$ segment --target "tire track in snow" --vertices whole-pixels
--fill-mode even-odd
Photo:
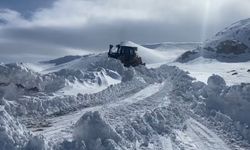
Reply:
[[[186,121],[187,127],[187,129],[183,131],[176,131],[177,137],[177,143],[178,141],[180,146],[181,144],[183,148],[189,150],[230,150],[230,149],[225,143],[222,139],[221,139],[213,132],[206,127],[195,120],[191,118]]]

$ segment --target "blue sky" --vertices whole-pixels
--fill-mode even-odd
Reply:
[[[83,54],[91,52],[106,50],[110,43],[114,44],[126,40],[130,40],[141,44],[174,41],[178,42],[201,41],[211,37],[218,31],[238,20],[249,18],[250,14],[250,0],[145,0],[135,0],[131,1],[125,0],[0,0],[0,57],[1,61],[5,61],[7,57],[13,60],[23,57],[22,61],[27,61],[60,56],[71,54]]]

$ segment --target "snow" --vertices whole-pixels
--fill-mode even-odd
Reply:
[[[166,59],[160,52],[157,52],[153,50],[139,45],[130,41],[126,42],[121,43],[122,46],[128,46],[137,47],[138,49],[138,54],[141,58],[142,56],[142,61],[146,63],[147,64],[157,63],[162,62]]]
[[[145,62],[147,67],[150,68],[156,68],[164,64],[166,64],[174,61],[182,54],[187,51],[192,50],[199,46],[201,43],[194,42],[190,43],[180,43],[182,42],[177,43],[173,42],[153,44],[150,44],[142,46],[133,42],[129,41],[125,42],[122,42],[121,45],[128,46],[137,47],[138,49],[138,54],[141,58],[142,56],[142,61]]]
[[[183,146],[184,149],[191,150],[195,149],[210,150],[230,150],[230,148],[226,145],[224,141],[223,141],[213,132],[192,118],[187,120],[187,130],[183,131],[176,131],[177,133],[177,141],[180,141]]]
[[[70,127],[74,124],[75,124],[77,120],[79,120],[81,116],[87,112],[92,111],[96,111],[101,109],[103,107],[99,106],[94,106],[96,107],[91,107],[75,113],[56,118],[57,119],[54,118],[47,121],[54,123],[53,124],[53,126],[46,128],[42,131],[34,132],[37,134],[43,134],[48,140],[52,139],[54,140],[59,138],[63,139],[69,136],[68,132],[70,131]],[[134,103],[152,95],[158,91],[159,91],[162,86],[162,84],[153,84],[151,85],[150,85],[129,97],[127,97],[117,102],[104,105],[105,109],[111,108],[112,107],[116,107],[122,105],[128,104],[130,103]],[[31,130],[37,130],[37,128],[35,128]]]
[[[192,51],[189,51],[185,53],[180,57],[176,61],[183,62],[187,62],[191,60],[195,59],[199,57],[209,58],[218,60],[222,62],[248,62],[250,59],[250,39],[249,35],[250,31],[250,19],[246,19],[237,22],[227,27],[223,30],[219,32],[213,37],[204,42],[201,46],[197,48]]]
[[[4,105],[3,109],[14,121],[18,122],[17,118],[21,118],[17,130],[10,130],[14,133],[21,136],[31,131],[31,135],[23,136],[20,146],[26,149],[35,149],[39,148],[50,149],[140,149],[217,149],[232,149],[232,147],[243,148],[236,143],[230,144],[228,140],[242,141],[233,136],[241,135],[248,140],[250,131],[243,125],[249,123],[247,117],[242,115],[241,110],[247,113],[249,104],[248,99],[249,85],[239,85],[229,86],[228,81],[224,74],[213,75],[217,66],[219,74],[227,63],[219,65],[220,62],[211,59],[195,60],[182,65],[172,61],[177,53],[173,50],[169,50],[165,53],[171,54],[158,62],[158,56],[164,53],[162,44],[160,49],[147,49],[142,57],[146,58],[152,54],[156,54],[146,67],[126,68],[117,60],[107,58],[105,53],[101,54],[84,56],[68,61],[46,66],[37,68],[31,65],[23,64],[1,64],[1,70],[2,84],[0,88],[1,95],[5,99],[0,103]],[[197,82],[185,72],[174,66],[192,66],[188,69],[194,68],[201,73],[209,70],[209,67],[200,67],[206,70],[198,70],[194,67],[201,63],[213,66],[218,63],[203,79],[205,83]],[[213,127],[209,122],[208,117],[223,123],[218,127]],[[226,135],[216,130],[224,131],[229,124],[232,130]],[[35,86],[39,87],[39,92],[31,92],[27,89]],[[227,66],[228,70],[234,69],[240,76],[241,72],[234,68],[236,64]],[[214,110],[222,112],[224,115],[211,115]],[[239,104],[243,104],[247,107],[239,107],[234,99],[238,99]],[[157,65],[167,63],[173,66],[164,65],[160,66]],[[236,110],[232,113],[228,110],[232,108]],[[23,88],[18,87],[17,84],[22,84]],[[245,83],[248,79],[241,78]],[[145,51],[141,47],[137,50]],[[14,89],[17,94],[13,96]],[[243,67],[246,63],[241,63]],[[232,77],[228,75],[228,79]]]
[[[65,83],[68,85],[66,86],[55,93],[57,95],[62,95],[60,94],[69,95],[73,95],[75,96],[80,93],[83,94],[91,94],[99,92],[105,89],[111,85],[117,84],[121,82],[121,77],[119,77],[116,79],[113,78],[106,74],[108,73],[105,72],[97,72],[96,76],[99,77],[99,81],[97,82],[88,82],[81,83],[78,81],[76,81],[72,83],[71,82]]]
[[[160,140],[162,144],[162,149],[167,150],[174,150],[172,145],[172,141],[171,141],[170,137],[166,137],[162,136],[161,138],[160,136]]]
[[[42,73],[42,71],[43,71],[54,66],[53,64],[49,64],[39,63],[23,63],[23,67],[24,65],[27,69],[28,68],[33,71],[36,72]]]
[[[195,77],[198,80],[204,82],[206,81],[208,77],[215,73],[223,77],[228,85],[232,85],[244,83],[250,83],[249,73],[250,57],[250,39],[249,35],[250,31],[250,19],[246,19],[237,22],[227,27],[223,30],[219,32],[213,37],[205,42],[202,46],[195,49],[196,50],[186,52],[178,58],[176,63],[170,65],[175,65],[185,70],[190,72],[190,75]]]
[[[28,140],[28,139],[30,136],[26,130],[25,131],[25,127],[16,120],[6,112],[4,108],[1,105],[0,114],[0,149],[5,150],[3,149],[14,150],[17,148],[21,148]]]
[[[186,63],[174,62],[182,53],[196,48],[201,43],[159,43],[141,46],[130,41],[121,43],[125,45],[138,47],[138,53],[148,65],[135,67],[125,68],[120,61],[107,57],[107,53],[94,54],[83,56],[67,56],[53,60],[32,64],[26,63],[0,64],[0,149],[47,149],[64,150],[68,149],[101,150],[135,149],[140,150],[162,150],[166,149],[179,150],[184,149],[191,150],[212,150],[249,149],[250,133],[250,121],[248,115],[250,111],[250,95],[249,62],[221,62],[213,58],[206,58],[200,57]]]
[[[216,60],[201,57],[186,63],[181,63],[175,62],[169,64],[172,65],[177,66],[182,69],[189,72],[191,76],[195,77],[196,79],[200,81],[205,82],[207,81],[208,77],[216,73],[217,74],[223,77],[227,84],[228,85],[238,85],[242,83],[250,83],[250,74],[248,71],[250,67],[250,62],[240,62],[230,63],[220,62]]]
[[[204,82],[213,74],[217,74],[223,77],[227,84],[228,85],[238,85],[242,83],[250,83],[250,73],[249,69],[250,63],[249,59],[250,57],[250,43],[249,39],[250,39],[249,35],[250,31],[250,19],[246,19],[237,22],[231,25],[223,30],[219,32],[213,37],[205,42],[202,46],[195,49],[196,50],[186,52],[177,59],[177,62],[171,63],[169,64],[172,65],[177,66],[182,69],[189,72],[191,76],[195,77],[198,80]]]
[[[227,27],[223,30],[219,32],[212,38],[206,42],[206,45],[212,46],[216,46],[219,43],[223,41],[230,40],[235,40],[239,41],[243,43],[249,47],[250,47],[249,37],[250,29],[250,18],[248,19],[241,20],[237,22],[236,22],[231,25]]]

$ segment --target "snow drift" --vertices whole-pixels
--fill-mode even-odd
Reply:
[[[250,141],[250,131],[247,126],[250,126],[250,120],[248,115],[247,115],[250,111],[250,84],[246,84],[236,85],[230,87],[226,86],[225,81],[220,76],[214,75],[208,79],[208,84],[204,89],[204,93],[203,95],[205,99],[207,109],[211,111],[212,110],[218,111],[229,116],[231,119],[239,123],[236,123],[238,129],[245,138]]]
[[[25,145],[28,140],[29,136],[30,136],[24,126],[22,125],[16,120],[6,112],[3,105],[0,105],[0,149],[3,150],[15,150],[19,148],[20,149]]]

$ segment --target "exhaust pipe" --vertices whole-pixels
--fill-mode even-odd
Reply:
[[[113,47],[113,45],[109,45],[109,49],[110,51]]]
[[[107,54],[111,54],[111,51],[113,47],[114,46],[110,44],[109,47],[109,53]]]

